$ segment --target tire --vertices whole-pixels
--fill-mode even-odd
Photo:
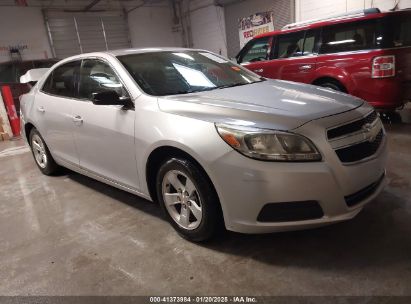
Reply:
[[[320,83],[319,86],[327,88],[329,88],[336,91],[345,93],[346,91],[341,85],[335,82],[327,81],[326,82]]]
[[[30,145],[35,162],[38,167],[43,174],[47,175],[51,175],[55,173],[59,168],[59,167],[56,163],[51,155],[49,150],[44,140],[40,134],[34,127],[30,132],[29,138],[30,142],[29,141]]]
[[[157,174],[156,181],[156,190],[158,199],[161,207],[167,219],[177,232],[184,238],[190,241],[197,242],[205,241],[212,238],[215,233],[222,227],[222,214],[218,197],[213,186],[203,171],[193,162],[189,160],[181,158],[173,158],[162,164]],[[169,194],[167,197],[165,193]]]

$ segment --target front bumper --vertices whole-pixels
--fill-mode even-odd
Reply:
[[[355,216],[382,191],[386,183],[385,178],[385,165],[387,157],[386,140],[385,135],[381,145],[373,156],[363,161],[353,164],[347,165],[342,164],[329,144],[325,141],[319,144],[324,161],[319,162],[289,163],[256,161],[245,157],[235,151],[231,151],[212,165],[214,184],[219,195],[224,215],[225,223],[228,230],[244,233],[265,233],[305,229],[348,220]],[[317,202],[322,210],[321,218],[289,221],[276,221],[270,222],[258,220],[259,215],[264,206],[268,204],[285,203],[303,203],[309,201]],[[300,129],[302,134],[319,134],[318,130],[308,125]],[[354,204],[347,203],[347,198],[356,196],[359,200]],[[376,186],[361,196],[356,195],[371,185]],[[317,139],[313,142],[317,144],[322,140]],[[323,131],[325,126],[319,126]]]

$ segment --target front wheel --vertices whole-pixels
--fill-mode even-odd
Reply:
[[[221,225],[222,217],[219,205],[219,201],[213,186],[203,171],[195,163],[186,159],[174,158],[165,162],[161,167],[157,175],[156,184],[157,197],[168,221],[181,236],[191,241],[200,242],[211,238]]]
[[[30,146],[36,163],[41,172],[46,175],[50,175],[54,173],[58,170],[59,166],[55,162],[44,140],[40,134],[37,129],[33,128],[30,133],[29,138],[30,142]]]

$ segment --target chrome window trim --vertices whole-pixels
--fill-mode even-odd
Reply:
[[[91,57],[87,57],[74,59],[72,60],[66,61],[53,68],[47,75],[47,76],[41,84],[41,88],[39,88],[39,92],[50,96],[57,97],[74,100],[78,101],[89,102],[93,102],[89,99],[83,98],[70,97],[61,95],[52,94],[43,90],[45,84],[52,73],[59,67],[72,62],[80,61],[80,70],[82,65],[83,60],[87,60],[89,59],[93,60],[97,60],[107,64],[113,71],[118,78],[125,89],[132,102],[135,104],[135,103],[134,99],[130,93],[130,91],[127,86],[126,86],[124,81],[116,70],[111,63],[104,58],[99,56],[93,56]]]

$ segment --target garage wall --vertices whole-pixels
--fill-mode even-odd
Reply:
[[[234,57],[239,52],[240,48],[238,29],[238,19],[244,17],[251,15],[258,12],[273,11],[274,13],[274,28],[279,29],[285,25],[294,22],[294,12],[295,10],[294,1],[290,0],[244,0],[246,1],[235,2],[224,6],[226,31],[227,35],[228,55],[230,57]],[[302,0],[303,2],[308,0]]]
[[[49,44],[43,19],[41,9],[33,7],[1,7],[0,12],[0,62],[2,62],[10,60],[8,49],[9,46],[20,46],[23,59],[42,59],[52,57],[51,49]]]
[[[128,22],[131,42],[131,46],[136,48],[141,47],[171,47],[173,46],[182,47],[182,37],[178,27],[173,24],[173,18],[172,9],[167,0],[163,6],[141,7],[133,11],[128,14]]]
[[[343,13],[349,11],[373,7],[377,7],[383,10],[388,10],[393,8],[398,1],[399,5],[399,8],[411,8],[411,0],[339,0],[296,0],[296,20],[301,21],[320,18],[329,16],[334,14]]]
[[[214,5],[214,0],[193,0],[189,1],[187,0],[182,3],[183,18],[188,38],[186,45],[195,48],[206,49],[225,56],[227,55],[227,49],[226,32],[224,18],[224,11],[222,7]]]

